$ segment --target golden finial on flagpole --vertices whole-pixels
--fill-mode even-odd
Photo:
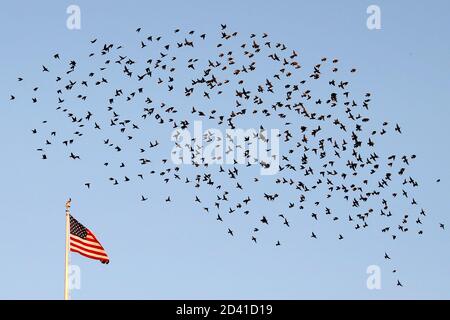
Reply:
[[[71,198],[69,198],[69,199],[66,203],[66,210],[69,210],[71,206]]]

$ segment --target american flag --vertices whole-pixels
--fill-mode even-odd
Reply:
[[[74,218],[70,214],[70,251],[75,252],[92,259],[100,260],[102,263],[107,264],[109,263],[109,258],[106,252],[100,243],[96,238],[94,234],[87,228],[80,223]]]

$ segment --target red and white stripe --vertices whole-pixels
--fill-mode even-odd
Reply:
[[[109,258],[106,252],[100,243],[89,229],[87,229],[87,233],[86,240],[70,233],[70,251],[78,253],[86,257],[102,261],[104,263],[109,263]]]

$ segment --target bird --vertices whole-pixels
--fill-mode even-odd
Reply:
[[[74,160],[80,159],[80,156],[78,156],[73,153],[71,153],[69,157]]]

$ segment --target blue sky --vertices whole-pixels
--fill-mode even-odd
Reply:
[[[450,44],[447,40],[450,24],[448,17],[450,6],[447,1],[344,1],[291,1],[265,2],[232,0],[225,2],[201,1],[148,2],[140,1],[111,3],[107,1],[37,2],[16,1],[3,4],[0,13],[0,37],[3,43],[0,53],[1,72],[0,137],[1,145],[0,168],[0,253],[0,299],[59,299],[63,297],[64,237],[64,203],[69,196],[73,199],[72,211],[76,218],[94,231],[112,258],[108,266],[72,254],[72,263],[80,266],[82,274],[81,290],[72,292],[73,299],[327,299],[332,298],[381,299],[404,298],[436,299],[449,298],[450,274],[449,233],[438,229],[439,222],[447,222],[450,173],[448,167],[450,128],[448,122]],[[41,65],[47,63],[57,51],[67,59],[82,60],[90,50],[89,40],[96,38],[101,42],[125,43],[133,40],[137,26],[152,34],[169,34],[174,29],[216,31],[221,22],[244,34],[268,32],[271,37],[297,50],[309,66],[323,56],[336,57],[358,68],[357,90],[373,92],[371,118],[380,121],[400,122],[404,135],[387,138],[382,146],[383,152],[402,152],[419,156],[409,170],[422,183],[414,195],[429,212],[423,238],[411,234],[394,242],[376,230],[358,233],[349,231],[341,243],[334,238],[338,230],[327,224],[317,227],[322,236],[314,242],[309,237],[310,229],[300,224],[281,235],[283,246],[257,245],[241,237],[229,238],[224,229],[192,203],[192,191],[148,180],[145,185],[115,188],[103,179],[102,167],[90,165],[103,159],[95,144],[85,143],[83,151],[92,155],[91,161],[71,162],[60,152],[48,161],[41,161],[35,150],[40,144],[30,132],[45,119],[62,130],[67,129],[52,105],[35,105],[20,99],[13,104],[8,101],[11,92],[20,97],[36,83],[43,88],[51,82],[42,82]],[[366,268],[370,265],[380,265],[382,273],[382,290],[368,290]],[[66,29],[66,9],[72,3],[81,7],[81,30]],[[366,9],[371,3],[381,7],[382,30],[368,30]],[[155,129],[148,139],[158,138],[169,133]],[[150,202],[144,205],[137,200],[144,193],[150,195]],[[27,88],[19,87],[17,76],[27,77]],[[88,179],[96,181],[94,188],[87,190],[82,186]],[[173,204],[166,205],[163,200],[170,194],[175,195]],[[386,249],[394,259],[387,264],[383,258]],[[236,220],[236,229],[247,226],[246,220]],[[258,202],[255,211],[267,210],[264,202]],[[403,280],[404,288],[395,287],[396,278]],[[391,274],[392,267],[398,268],[398,275]]]

